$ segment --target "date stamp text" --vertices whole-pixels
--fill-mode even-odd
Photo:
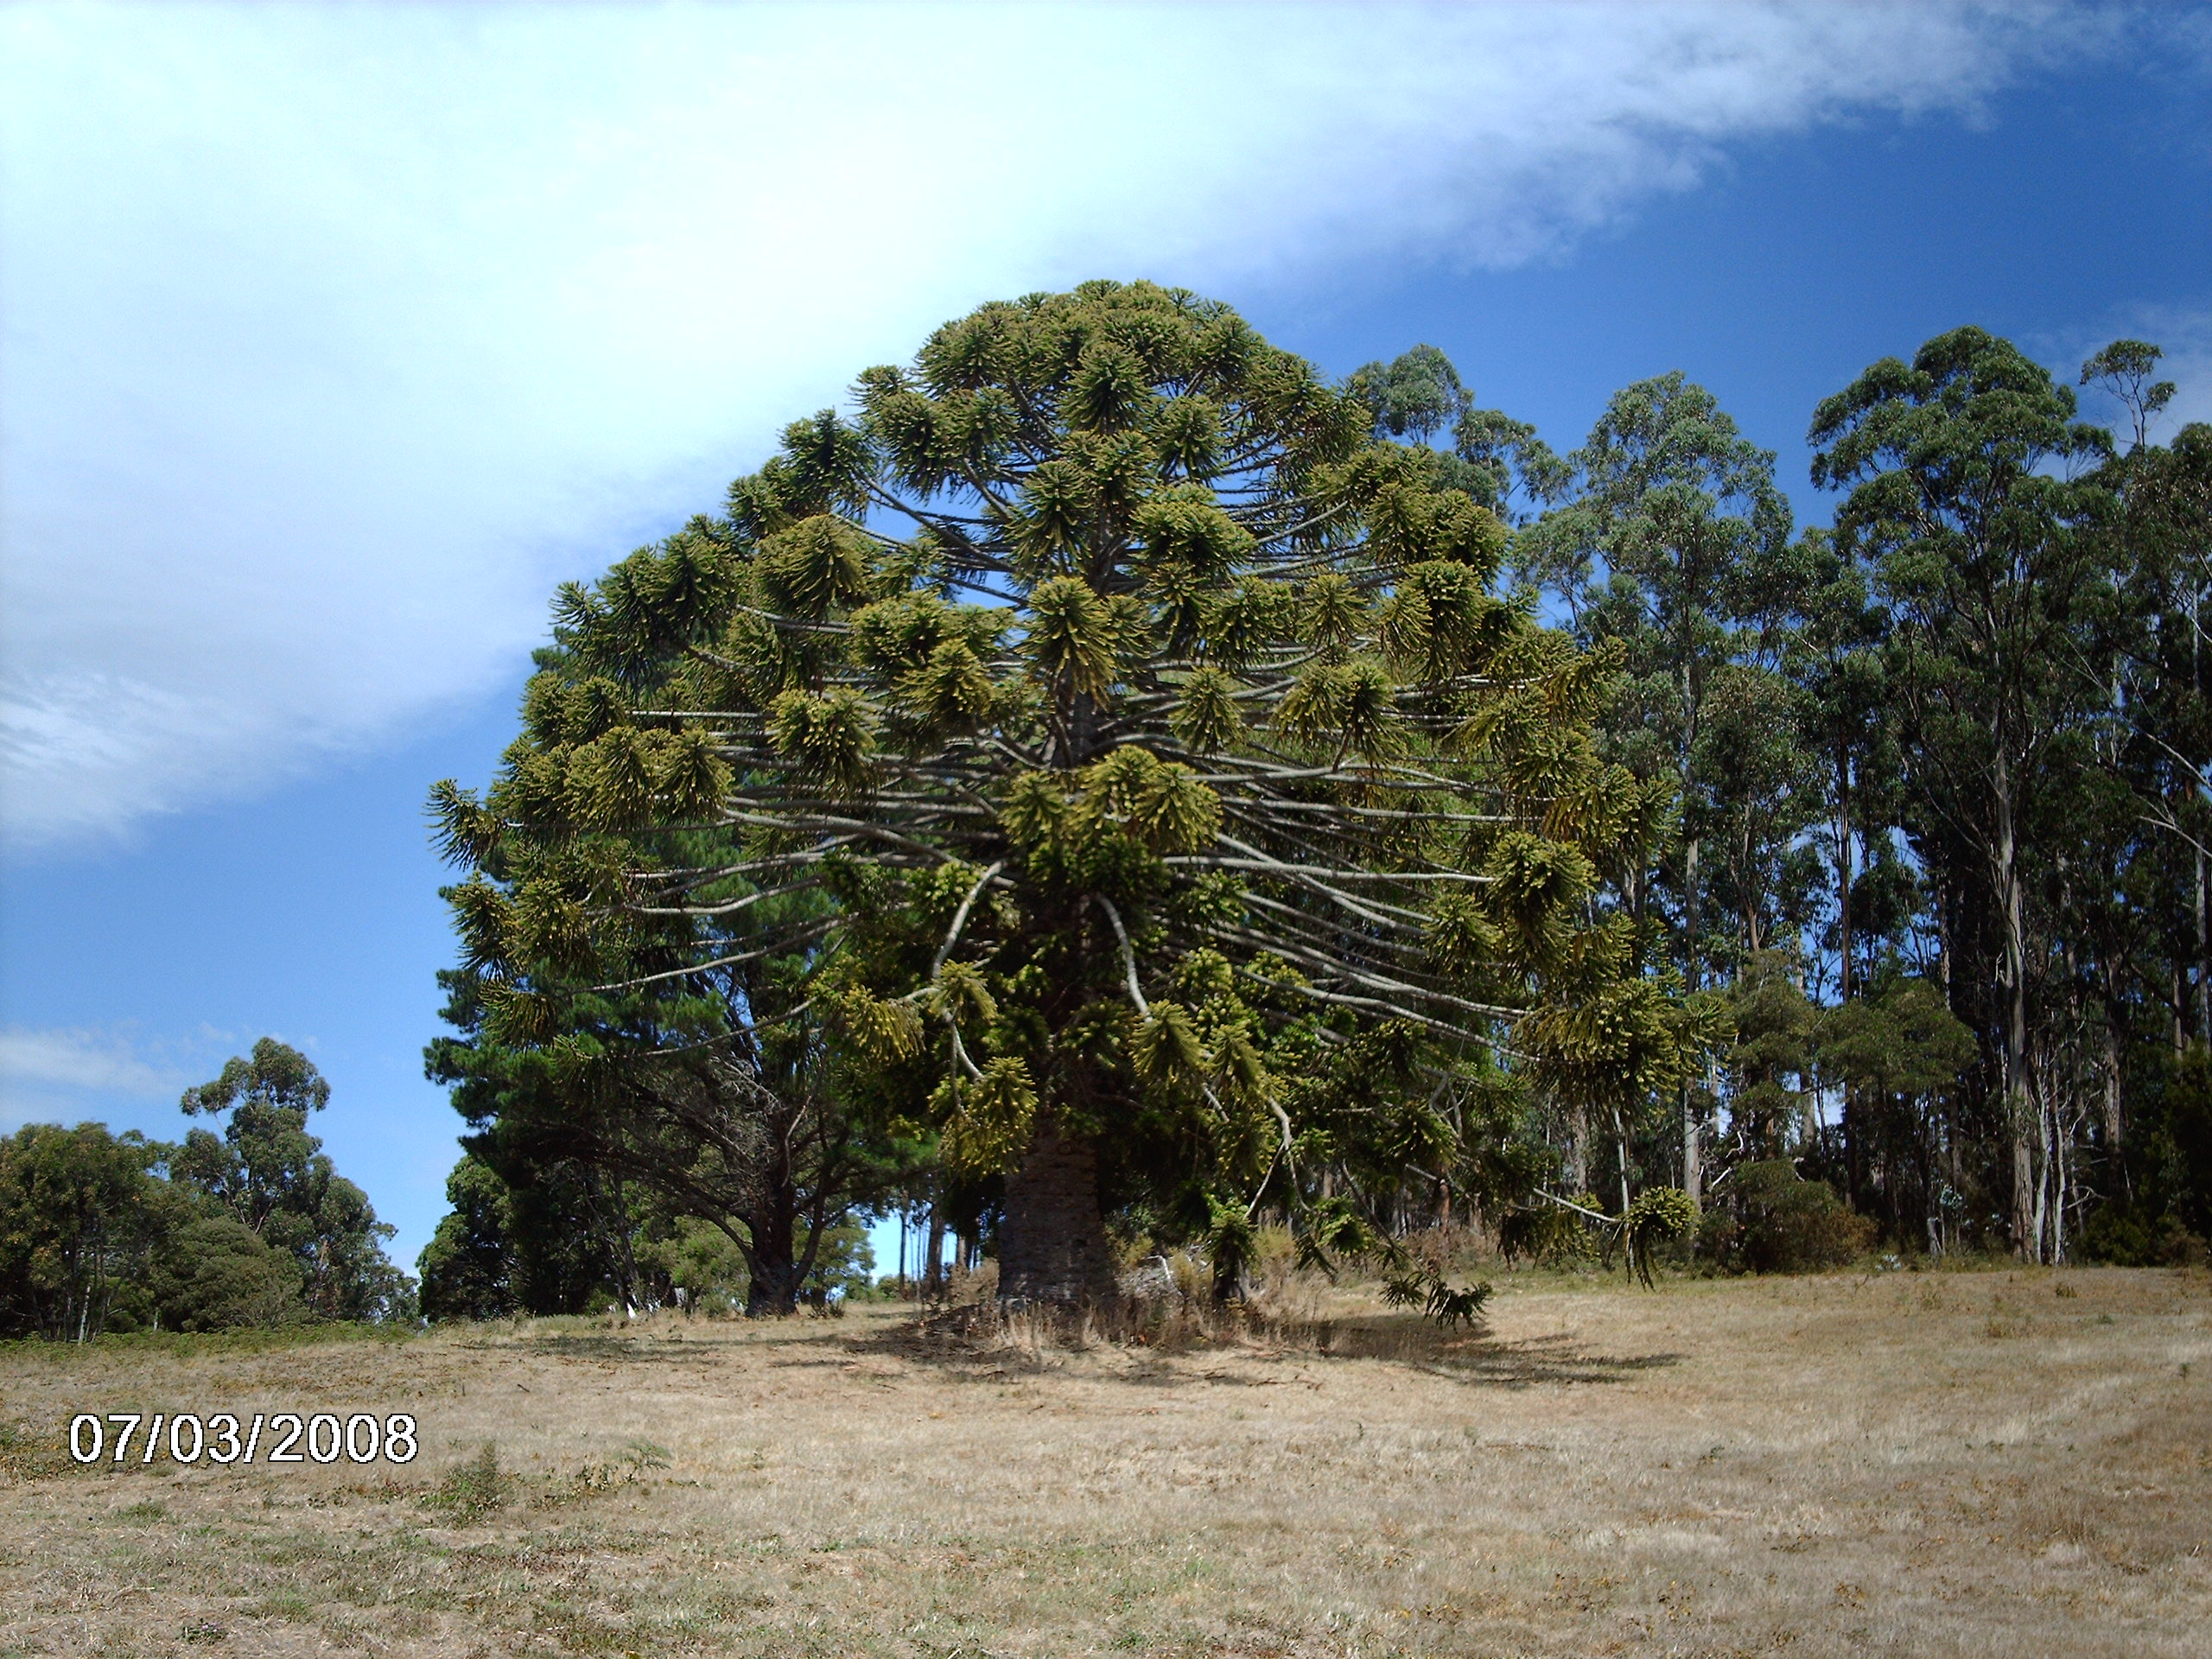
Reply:
[[[226,1412],[211,1414],[78,1414],[68,1429],[69,1452],[76,1463],[152,1464],[161,1458],[177,1464],[273,1465],[410,1463],[418,1453],[416,1421],[411,1414],[257,1413],[246,1417]]]

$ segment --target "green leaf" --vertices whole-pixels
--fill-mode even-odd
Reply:
[[[1038,677],[1051,686],[1101,700],[1109,696],[1115,676],[1116,634],[1112,612],[1105,601],[1086,584],[1073,577],[1054,576],[1039,582],[1031,592],[1027,649]]]
[[[1183,681],[1180,700],[1173,717],[1173,728],[1178,738],[1194,753],[1204,756],[1224,751],[1236,743],[1243,729],[1243,715],[1235,697],[1236,682],[1223,670],[1208,666],[1192,671]]]
[[[1001,1057],[983,1068],[982,1077],[957,1084],[949,1082],[937,1092],[940,1109],[950,1108],[940,1146],[949,1166],[967,1179],[978,1179],[1008,1173],[1017,1166],[1031,1139],[1038,1103],[1037,1093],[1027,1065],[1018,1058]]]
[[[858,531],[842,520],[825,514],[809,518],[774,535],[763,543],[755,568],[764,596],[772,607],[798,618],[820,621],[836,610],[855,610],[867,602],[869,594],[868,543]]]
[[[859,795],[870,779],[875,726],[862,695],[854,689],[840,687],[823,696],[796,690],[778,696],[769,708],[768,731],[779,755],[797,763],[797,775],[801,780],[823,785],[834,796]]]
[[[1189,1011],[1175,1002],[1154,1003],[1133,1039],[1131,1052],[1137,1074],[1148,1086],[1157,1089],[1197,1088],[1206,1081],[1212,1063],[1196,1032]]]

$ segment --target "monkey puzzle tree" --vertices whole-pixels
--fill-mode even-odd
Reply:
[[[1350,1216],[1317,1204],[1306,1171],[1351,1136],[1425,1159],[1449,1154],[1451,1130],[1432,1102],[1471,1064],[1543,1071],[1559,1089],[1656,1090],[1678,1070],[1684,1033],[1674,1003],[1632,970],[1630,925],[1594,905],[1640,798],[1627,772],[1598,761],[1587,734],[1609,666],[1491,593],[1506,531],[1465,492],[1437,487],[1420,451],[1372,436],[1373,413],[1217,304],[1147,284],[1097,283],[983,308],[935,333],[910,367],[865,371],[851,418],[830,410],[787,428],[778,455],[730,488],[726,517],[702,519],[557,601],[558,652],[530,692],[526,728],[486,799],[441,786],[445,835],[480,873],[455,890],[460,924],[501,1041],[557,1044],[574,996],[671,993],[744,960],[793,963],[792,992],[833,1033],[844,1090],[928,1133],[957,1174],[1004,1179],[1001,1294],[1065,1303],[1110,1289],[1101,1184],[1210,1227],[1224,1268],[1262,1202],[1305,1216],[1325,1243]]]

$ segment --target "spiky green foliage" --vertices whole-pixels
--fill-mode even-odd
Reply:
[[[791,962],[854,1075],[871,1077],[969,1178],[1007,1177],[1009,1237],[1019,1236],[1039,1148],[1103,1150],[1106,1180],[1217,1231],[1222,1213],[1303,1203],[1301,1139],[1448,1158],[1452,1124],[1423,1104],[1468,1071],[1561,1089],[1650,1090],[1675,1075],[1682,1020],[1634,971],[1621,925],[1602,919],[1597,891],[1646,807],[1631,779],[1597,760],[1587,733],[1610,668],[1493,593],[1507,531],[1465,491],[1438,486],[1432,453],[1376,437],[1373,411],[1216,303],[1151,284],[1096,283],[983,308],[935,333],[911,365],[863,372],[850,414],[828,410],[787,428],[779,453],[703,518],[558,601],[559,653],[530,689],[526,728],[487,798],[438,798],[446,845],[484,873],[455,890],[465,945],[507,1038],[536,1042],[561,1025],[551,987],[604,997],[714,976],[735,956]]]

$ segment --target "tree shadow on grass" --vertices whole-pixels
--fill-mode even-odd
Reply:
[[[1669,1351],[1623,1355],[1592,1352],[1565,1333],[1508,1340],[1478,1331],[1446,1331],[1414,1314],[1379,1313],[1296,1324],[1254,1323],[1211,1336],[1158,1342],[1141,1330],[1117,1338],[1081,1338],[1076,1326],[1059,1342],[1008,1342],[988,1318],[963,1318],[952,1310],[840,1337],[823,1358],[788,1358],[783,1363],[842,1367],[890,1359],[925,1367],[951,1381],[995,1382],[1059,1370],[1082,1353],[1111,1353],[1124,1363],[1097,1373],[1097,1380],[1153,1388],[1262,1388],[1314,1381],[1276,1369],[1296,1364],[1310,1372],[1345,1362],[1383,1362],[1472,1386],[1510,1389],[1620,1382],[1679,1363],[1686,1356]]]
[[[1379,1313],[1313,1322],[1278,1332],[1275,1351],[1321,1361],[1380,1361],[1474,1385],[1517,1389],[1548,1385],[1618,1382],[1680,1363],[1685,1356],[1669,1351],[1617,1356],[1592,1351],[1564,1333],[1508,1340],[1480,1330],[1447,1330],[1416,1314]]]
[[[734,1344],[727,1339],[719,1341],[712,1335],[672,1338],[662,1333],[648,1332],[634,1336],[578,1333],[528,1333],[505,1342],[476,1342],[460,1345],[483,1351],[520,1352],[553,1357],[653,1363],[700,1362],[714,1357]]]
[[[1548,1385],[1624,1382],[1644,1372],[1662,1370],[1680,1363],[1685,1356],[1672,1351],[1620,1356],[1586,1352],[1566,1337],[1545,1337],[1510,1341],[1477,1340],[1452,1347],[1433,1360],[1412,1362],[1423,1370],[1471,1384],[1516,1389]]]

